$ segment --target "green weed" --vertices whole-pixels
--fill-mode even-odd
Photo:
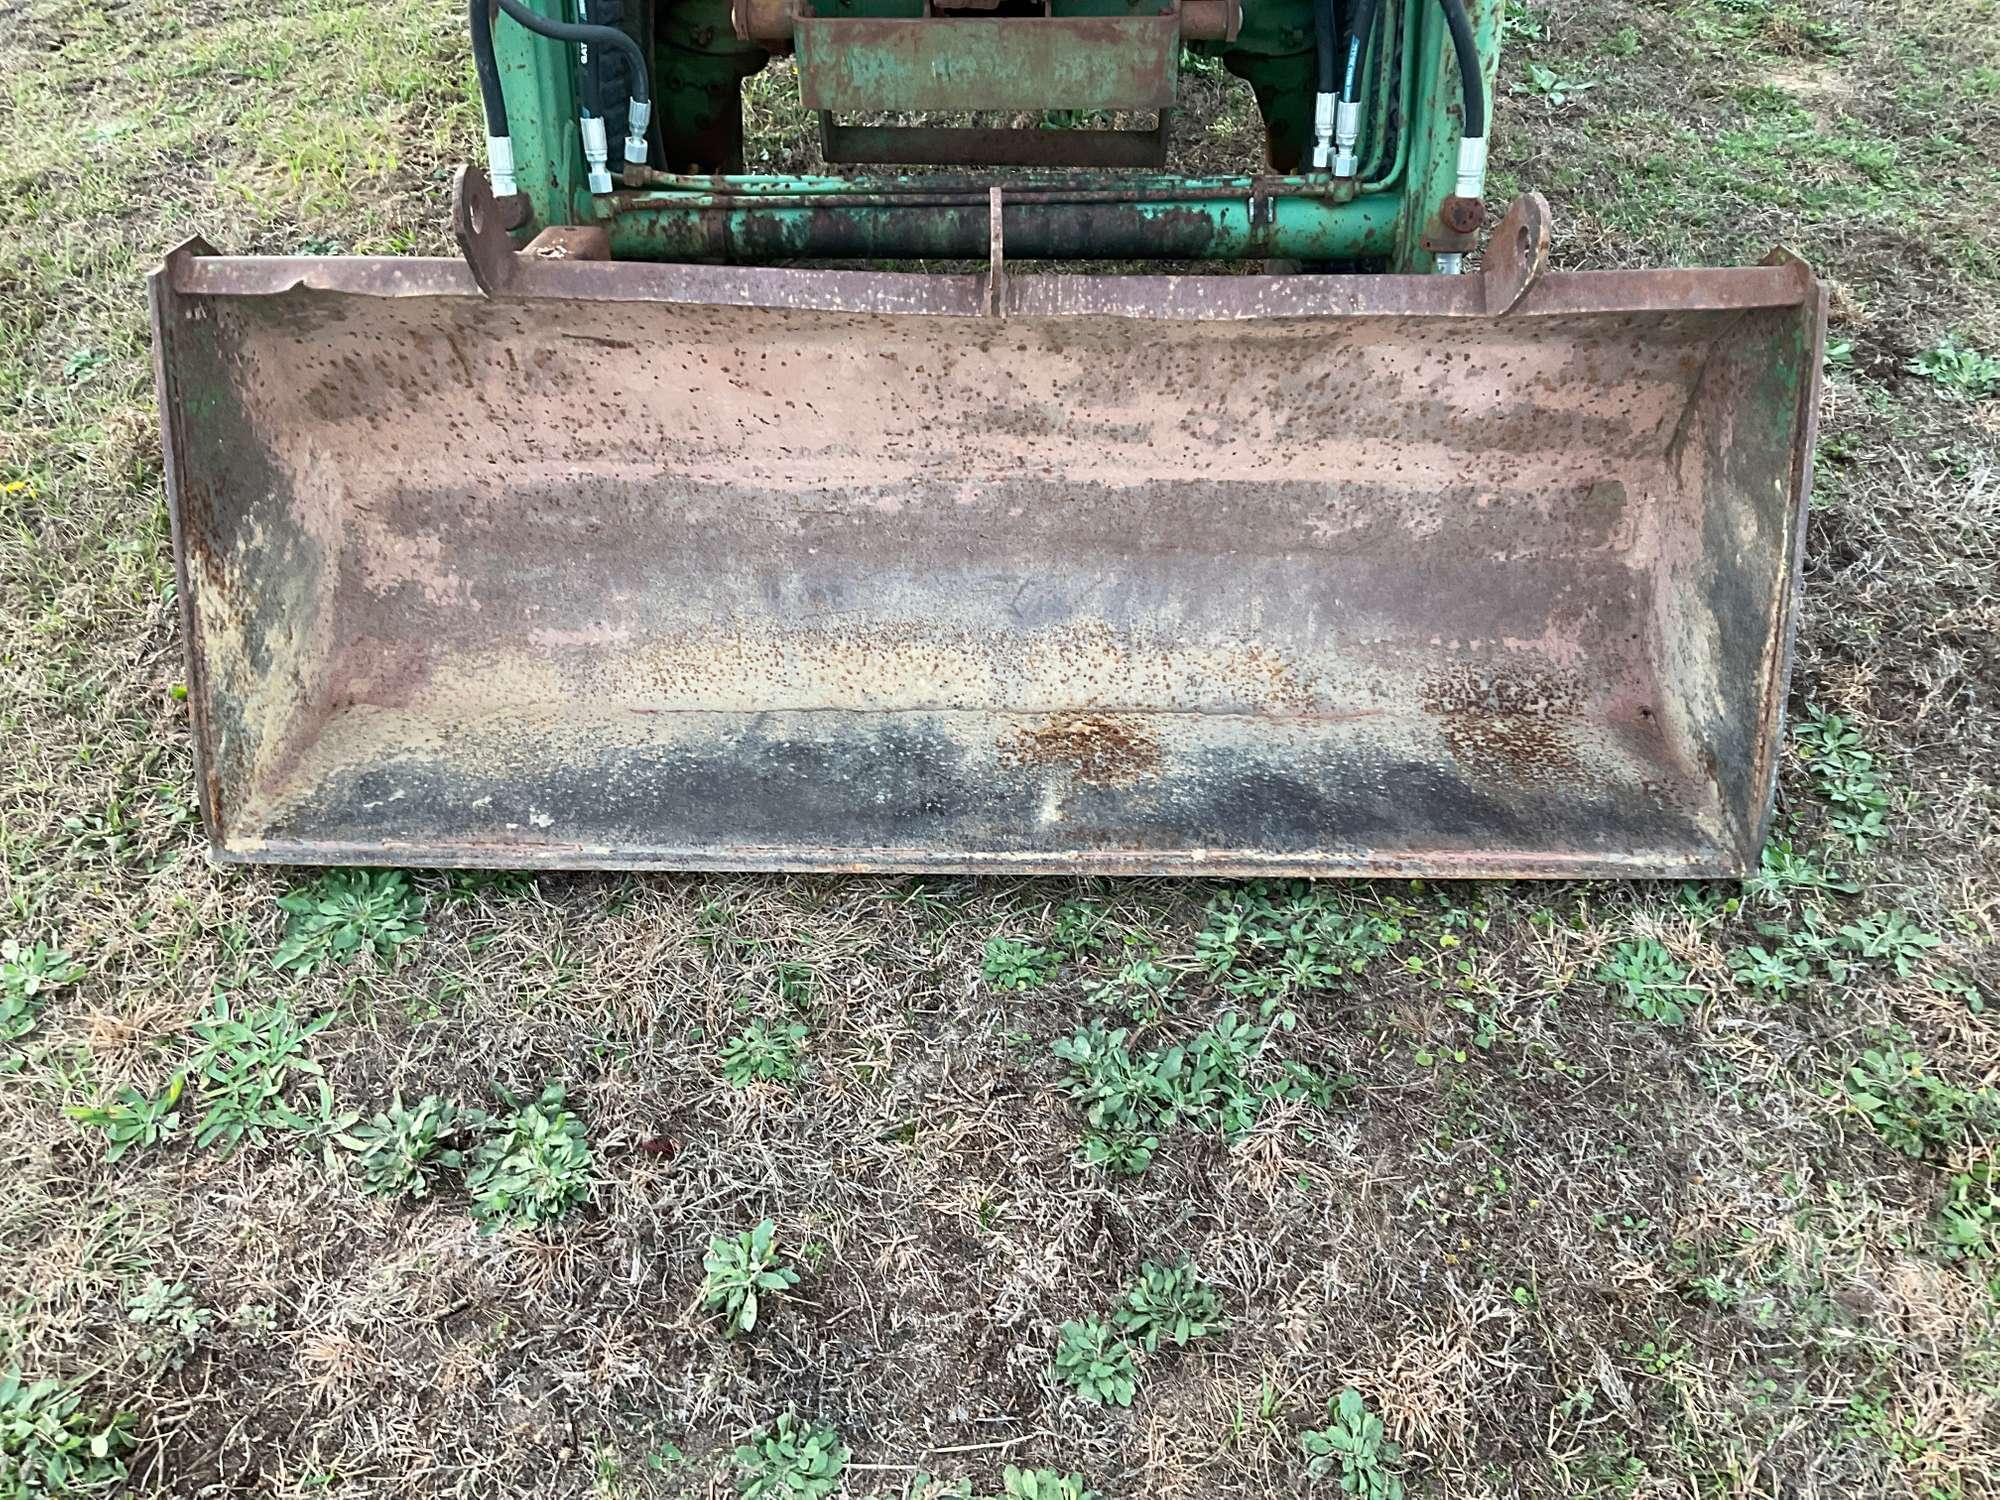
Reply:
[[[161,1276],[149,1276],[140,1291],[126,1303],[128,1322],[152,1330],[153,1336],[146,1345],[145,1357],[148,1364],[164,1364],[177,1370],[214,1321],[214,1314],[199,1304],[184,1282],[166,1282]]]
[[[1138,1373],[1131,1346],[1113,1334],[1099,1319],[1093,1317],[1062,1324],[1052,1366],[1055,1377],[1091,1403],[1129,1407],[1136,1393]]]
[[[286,1107],[283,1094],[296,1076],[320,1076],[320,1065],[305,1052],[308,1042],[332,1021],[331,1011],[302,1025],[282,1001],[239,1020],[230,1016],[228,996],[217,996],[211,1015],[193,1028],[201,1046],[190,1068],[203,1114],[196,1127],[195,1144],[203,1148],[220,1143],[227,1152],[246,1140],[261,1147],[269,1130],[300,1127],[300,1117]]]
[[[300,1149],[319,1156],[330,1174],[341,1172],[339,1149],[360,1150],[361,1142],[350,1133],[361,1119],[358,1111],[340,1109],[336,1104],[331,1086],[323,1076],[313,1079],[298,1092],[305,1097],[277,1101],[274,1113]]]
[[[1867,1051],[1849,1069],[1846,1081],[1847,1108],[1867,1119],[1887,1145],[1914,1159],[1956,1145],[1974,1128],[2000,1123],[2000,1096],[1990,1089],[1967,1090],[1941,1079],[1931,1072],[1919,1052],[1892,1047]]]
[[[1276,882],[1252,881],[1217,895],[1209,903],[1204,927],[1196,939],[1196,955],[1203,968],[1233,996],[1269,1000],[1293,993],[1352,987],[1352,978],[1402,940],[1401,926],[1388,918],[1352,909],[1335,887],[1302,881]]]
[[[831,1427],[803,1427],[788,1413],[779,1417],[771,1428],[758,1434],[735,1449],[736,1486],[741,1500],[820,1500],[836,1491],[851,1454]]]
[[[1835,984],[1845,983],[1856,966],[1851,956],[1851,948],[1824,910],[1815,905],[1808,905],[1800,912],[1797,926],[1765,925],[1759,927],[1760,933],[1775,942],[1774,951],[1791,961],[1808,966],[1818,963],[1824,970],[1828,979]]]
[[[1905,370],[1929,379],[1950,395],[1959,399],[1978,401],[2000,394],[2000,357],[1983,353],[1949,335],[1935,346],[1919,354],[1905,366]]]
[[[1934,1228],[1940,1255],[1949,1260],[2000,1260],[2000,1165],[1991,1160],[1953,1176]]]
[[[64,816],[61,826],[69,836],[69,847],[86,858],[99,858],[115,862],[121,861],[136,843],[141,832],[140,818],[121,796],[112,796],[101,807],[83,813]]]
[[[781,1262],[775,1243],[775,1225],[766,1218],[751,1231],[712,1237],[704,1261],[705,1274],[701,1290],[703,1308],[724,1312],[726,1336],[754,1331],[763,1301],[798,1284],[798,1272]]]
[[[70,351],[63,362],[63,375],[66,382],[72,385],[84,384],[111,361],[111,356],[104,350],[92,347],[80,347]]]
[[[1872,915],[1842,926],[1838,931],[1839,942],[1864,962],[1889,964],[1899,976],[1906,977],[1912,973],[1924,954],[1940,945],[1941,938],[1922,929],[1900,910]]]
[[[1197,51],[1192,47],[1183,45],[1180,55],[1179,69],[1182,74],[1205,79],[1218,79],[1224,76],[1224,64],[1219,56]]]
[[[1744,882],[1744,893],[1750,900],[1765,906],[1779,905],[1794,891],[1852,894],[1859,890],[1858,885],[1799,851],[1787,839],[1774,839],[1766,844],[1761,854],[1759,871]]]
[[[538,1228],[553,1224],[589,1197],[592,1159],[583,1125],[564,1108],[565,1089],[560,1082],[548,1084],[534,1102],[522,1106],[514,1096],[501,1093],[509,1113],[492,1122],[498,1132],[478,1147],[466,1179],[474,1217],[488,1233],[501,1228]]]
[[[1127,1043],[1131,1033],[1124,1028],[1108,1029],[1096,1021],[1068,1039],[1053,1043],[1052,1053],[1072,1068],[1062,1087],[1082,1110],[1091,1128],[1112,1135],[1136,1135],[1144,1125],[1172,1117],[1176,1096],[1173,1085],[1152,1058],[1135,1058]]]
[[[1350,1386],[1328,1403],[1329,1425],[1300,1433],[1299,1443],[1308,1457],[1307,1472],[1312,1478],[1337,1477],[1341,1490],[1371,1500],[1400,1500],[1404,1493],[1403,1482],[1394,1471],[1401,1458],[1399,1446],[1386,1440],[1382,1422],[1368,1407],[1359,1392]]]
[[[1119,967],[1112,976],[1093,985],[1086,992],[1086,998],[1091,1004],[1117,1010],[1136,1019],[1147,1020],[1155,1019],[1167,1008],[1177,981],[1175,972],[1151,959],[1140,958],[1128,961]]]
[[[777,998],[786,1004],[797,1007],[809,1005],[819,976],[811,963],[794,960],[780,960],[773,965],[771,982]]]
[[[799,1022],[773,1027],[759,1019],[752,1021],[720,1049],[719,1060],[722,1077],[732,1086],[745,1087],[757,1081],[789,1081],[795,1076],[800,1049],[807,1036],[807,1028]]]
[[[1831,823],[1835,831],[1850,839],[1860,853],[1886,835],[1886,815],[1891,798],[1875,767],[1873,754],[1864,748],[1859,732],[1843,717],[1814,708],[1794,731],[1795,747],[1813,775],[1816,791],[1832,805]]]
[[[1523,79],[1513,87],[1513,92],[1528,94],[1543,100],[1552,111],[1571,103],[1580,95],[1597,87],[1597,80],[1584,76],[1568,76],[1540,62],[1530,59],[1524,64]]]
[[[1728,959],[1732,974],[1737,983],[1760,993],[1782,998],[1811,979],[1810,965],[1781,946],[1748,945],[1731,952]]]
[[[1502,22],[1503,41],[1509,46],[1543,40],[1545,33],[1545,25],[1540,16],[1534,12],[1524,0],[1506,0]]]
[[[1330,1077],[1302,1062],[1287,1059],[1278,1061],[1276,1075],[1260,1085],[1260,1091],[1266,1098],[1309,1103],[1322,1110],[1333,1110],[1345,1103],[1359,1082],[1354,1074],[1344,1073]],[[1475,1042],[1482,1047],[1491,1044],[1475,1035]],[[1481,1017],[1482,1024],[1491,1018]]]
[[[1138,1340],[1150,1354],[1164,1339],[1179,1347],[1226,1327],[1219,1294],[1201,1278],[1195,1268],[1183,1260],[1168,1268],[1149,1261],[1142,1264],[1139,1278],[1113,1313],[1112,1322],[1127,1336]]]
[[[1058,907],[1049,942],[1062,955],[1072,962],[1081,962],[1104,945],[1107,920],[1102,908],[1090,902],[1072,901]]]
[[[1053,1470],[1023,1470],[1009,1464],[1003,1471],[1002,1479],[1004,1500],[1103,1500],[1096,1492],[1088,1488],[1080,1474],[1065,1475]]]
[[[1154,1134],[1182,1124],[1233,1138],[1253,1126],[1265,1096],[1250,1085],[1248,1074],[1264,1047],[1268,1031],[1230,1012],[1185,1044],[1164,1047],[1135,1056],[1128,1044],[1130,1033],[1094,1022],[1068,1039],[1053,1043],[1052,1053],[1072,1066],[1062,1088],[1080,1108],[1102,1156],[1122,1155],[1121,1170],[1145,1169],[1138,1163],[1158,1145]],[[1122,1149],[1138,1144],[1137,1153]]]
[[[467,1153],[451,1142],[490,1123],[482,1110],[465,1110],[435,1095],[425,1096],[412,1109],[405,1106],[398,1092],[388,1109],[353,1127],[351,1134],[357,1146],[364,1191],[380,1197],[426,1196],[437,1173],[463,1166]]]
[[[0,1045],[26,1038],[37,1023],[41,1003],[51,991],[73,984],[84,972],[82,964],[74,962],[69,954],[42,941],[28,946],[11,937],[0,943]]]
[[[277,905],[290,915],[286,930],[272,961],[275,969],[302,973],[371,953],[381,962],[392,961],[403,947],[423,934],[424,899],[402,871],[335,869],[280,899]]]
[[[1612,1437],[1603,1447],[1586,1450],[1573,1462],[1572,1471],[1577,1481],[1584,1486],[1579,1494],[1608,1497],[1612,1500],[1628,1500],[1638,1493],[1650,1473],[1643,1459],[1632,1453],[1622,1438]]]
[[[1644,938],[1618,943],[1597,972],[1597,979],[1611,990],[1620,1005],[1664,1026],[1680,1026],[1690,1010],[1699,1003],[1699,993],[1687,983],[1688,972],[1657,939]]]
[[[83,1406],[81,1392],[48,1379],[28,1383],[19,1369],[0,1374],[0,1496],[7,1500],[31,1500],[35,1497],[79,1496],[105,1492],[122,1485],[127,1475],[122,1456],[131,1450],[133,1417],[123,1413],[109,1415]]]
[[[1919,1430],[1916,1418],[1906,1411],[1898,1411],[1894,1398],[1879,1391],[1858,1392],[1851,1396],[1841,1425],[1846,1441],[1875,1445],[1904,1465],[1916,1464],[1938,1448],[1936,1439]],[[1931,1488],[1923,1493],[1923,1500],[1959,1500],[1966,1491]]]
[[[1931,975],[1928,982],[1931,990],[1937,993],[1962,1002],[1971,1014],[1983,1014],[1986,1008],[1985,996],[1978,985],[1958,974],[1946,972]]]
[[[1644,47],[1643,37],[1636,26],[1627,25],[1622,27],[1607,40],[1604,49],[1607,55],[1619,58],[1630,58],[1638,55]]]
[[[106,1161],[115,1163],[130,1150],[155,1148],[179,1131],[181,1121],[177,1107],[185,1082],[185,1075],[176,1073],[158,1096],[149,1096],[132,1087],[121,1088],[111,1104],[99,1106],[72,1106],[66,1113],[81,1123],[103,1131],[107,1140]]]
[[[1687,881],[1675,886],[1671,899],[1674,909],[1694,920],[1697,925],[1705,929],[1735,915],[1741,908],[1740,895],[1731,894],[1727,886],[1717,882],[1701,882]]]
[[[1113,1175],[1136,1176],[1144,1174],[1160,1144],[1157,1136],[1140,1134],[1133,1132],[1087,1130],[1082,1138],[1082,1158],[1085,1164],[1105,1171]]]
[[[456,870],[445,872],[443,898],[451,903],[471,903],[487,897],[499,900],[519,899],[536,893],[538,876],[533,872],[498,870]]]
[[[997,934],[988,940],[983,954],[982,971],[985,978],[997,988],[1005,990],[1022,990],[1039,988],[1055,974],[1059,960],[1046,948]]]

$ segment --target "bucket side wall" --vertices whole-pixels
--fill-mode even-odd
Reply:
[[[175,293],[165,270],[153,282],[159,387],[168,430],[169,501],[189,658],[190,696],[205,815],[217,849],[255,831],[257,790],[285,778],[288,766],[312,743],[330,716],[327,688],[336,653],[334,602],[339,574],[342,485],[334,458],[315,451],[312,429],[297,432],[293,415],[265,399],[286,389],[290,379],[255,319],[247,330],[234,301]]]
[[[1717,789],[1728,841],[1748,870],[1755,868],[1764,839],[1781,738],[1819,383],[1818,318],[1813,308],[1749,310],[1720,336],[1701,364],[1667,458],[1679,480],[1682,520],[1664,546],[1654,605],[1654,643],[1675,739],[1692,752],[1694,769]]]

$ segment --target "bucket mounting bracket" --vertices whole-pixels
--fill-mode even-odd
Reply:
[[[486,174],[473,166],[460,166],[453,178],[451,217],[454,236],[480,290],[489,298],[508,296],[515,288],[519,271],[525,262],[608,260],[610,256],[608,232],[601,226],[550,226],[540,231],[529,243],[516,251],[512,242],[509,206],[514,200],[496,199]]]

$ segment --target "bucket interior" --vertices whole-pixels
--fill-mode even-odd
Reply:
[[[347,295],[301,289],[280,296],[183,298],[164,337],[177,417],[178,517],[210,801],[219,850],[241,858],[605,866],[1721,874],[1754,860],[1782,673],[1795,535],[1803,308],[1182,321],[1096,316],[997,319],[668,303]]]

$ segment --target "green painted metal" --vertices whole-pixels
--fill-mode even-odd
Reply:
[[[1252,0],[1244,5],[1239,35],[1230,43],[1204,43],[1191,50],[1219,58],[1230,72],[1250,83],[1262,115],[1270,145],[1269,164],[1279,171],[1293,171],[1305,164],[1311,136],[1315,83],[1314,40],[1311,0]]]
[[[500,19],[495,40],[512,122],[519,181],[537,225],[605,223],[620,257],[727,261],[984,256],[985,204],[926,207],[883,201],[909,189],[910,173],[892,172],[803,178],[742,173],[738,88],[768,57],[761,47],[739,41],[730,29],[727,0],[673,0],[657,10],[655,92],[666,166],[689,176],[601,201],[587,193],[576,120],[573,66],[567,51]],[[1433,0],[1391,0],[1371,56],[1361,188],[1329,192],[1324,179],[1172,179],[1153,172],[1013,175],[998,179],[1011,193],[1088,183],[1088,200],[1007,206],[1008,252],[1018,258],[1234,260],[1265,257],[1382,264],[1401,271],[1433,268],[1437,213],[1454,188],[1461,115],[1459,84],[1441,9]],[[1309,139],[1313,80],[1310,0],[1252,0],[1236,41],[1194,46],[1250,82],[1264,111],[1276,166],[1294,168]],[[1468,0],[1491,98],[1504,0]],[[826,0],[814,8],[821,17],[890,18],[921,13],[921,0]],[[1053,15],[1126,17],[1156,14],[1163,0],[1054,0]],[[546,15],[569,15],[568,0],[526,0]],[[1082,108],[1049,97],[1046,108]]]
[[[1381,37],[1369,53],[1367,90],[1373,104],[1366,136],[1371,152],[1362,173],[1363,191],[1386,191],[1398,185],[1408,152],[1409,130],[1394,128],[1394,122],[1410,121],[1415,85],[1415,52],[1402,44],[1417,22],[1422,8],[1433,0],[1403,0],[1403,4],[1385,4],[1380,10]],[[1387,71],[1392,59],[1397,65],[1393,100]]]
[[[1397,195],[1384,193],[1343,201],[1301,196],[1253,201],[1247,189],[1241,197],[1164,199],[1147,202],[1009,203],[1002,212],[1008,254],[1018,259],[1158,259],[1226,261],[1280,256],[1321,261],[1386,257],[1393,251],[1399,211]],[[887,260],[984,258],[991,228],[985,201],[942,202],[925,205],[867,202],[843,204],[837,192],[807,206],[795,199],[773,204],[751,195],[728,200],[709,195],[646,195],[607,218],[613,256],[623,258],[750,263],[816,258]]]
[[[802,100],[807,108],[840,112],[889,111],[1148,110],[1172,107],[1176,100],[1180,35],[1176,16],[956,18],[949,21],[800,18],[793,29]]]
[[[1417,69],[1414,122],[1397,235],[1396,265],[1403,270],[1423,273],[1435,269],[1436,254],[1423,243],[1433,231],[1433,221],[1444,201],[1454,193],[1463,120],[1462,98],[1450,41],[1440,8],[1432,4],[1423,14],[1423,22],[1414,34]],[[1505,0],[1465,0],[1483,64],[1489,119]]]
[[[770,55],[763,47],[739,39],[732,29],[729,0],[673,0],[656,8],[657,24],[652,49],[656,111],[668,167],[698,166],[711,171],[741,172],[743,147],[740,92],[743,81],[767,65]]]
[[[573,68],[569,49],[536,37],[503,16],[494,22],[495,55],[508,108],[519,185],[529,198],[537,224],[584,222],[574,213],[579,197],[588,202],[581,143],[576,119]],[[531,8],[551,18],[568,19],[563,0],[523,0]]]
[[[1051,0],[1048,13],[1057,18],[1093,16],[1109,17],[1166,15],[1173,9],[1168,0]],[[831,18],[917,18],[925,14],[925,0],[814,0],[813,11],[817,16]]]
[[[964,168],[852,177],[822,174],[743,176],[654,173],[650,191],[618,196],[616,212],[630,212],[656,206],[665,198],[684,206],[706,206],[737,199],[804,198],[857,201],[895,194],[957,195],[985,202],[988,179]],[[1342,202],[1361,196],[1352,186],[1309,175],[1267,176],[1232,175],[1185,177],[1163,172],[1120,172],[1045,169],[1010,173],[1002,184],[1010,200],[1021,194],[1060,193],[1101,202],[1127,195],[1136,201],[1221,196],[1246,198],[1260,192],[1266,196],[1306,196]]]

